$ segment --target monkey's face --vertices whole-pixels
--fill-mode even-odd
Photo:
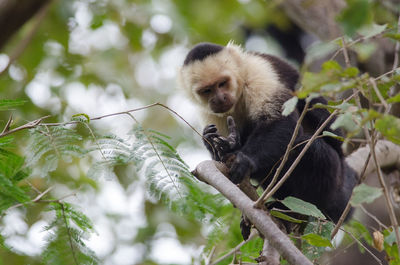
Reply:
[[[231,76],[227,75],[221,75],[210,83],[203,84],[194,88],[195,97],[199,100],[202,105],[205,106],[214,113],[225,113],[230,111],[233,107],[237,101],[233,85],[233,81]]]
[[[242,93],[244,84],[241,71],[240,72],[241,58],[239,54],[234,48],[226,48],[217,54],[208,57],[203,60],[194,62],[182,68],[180,72],[180,85],[193,99],[197,103],[207,112],[219,114],[232,112]]]

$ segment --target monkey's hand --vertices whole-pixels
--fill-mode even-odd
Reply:
[[[229,133],[227,137],[221,136],[218,131],[215,125],[211,124],[206,126],[203,132],[203,141],[206,147],[210,152],[214,160],[219,161],[226,162],[231,156],[233,152],[241,147],[240,135],[233,118],[229,115],[227,118],[227,125]]]
[[[203,131],[203,142],[206,147],[211,154],[212,155],[212,159],[216,161],[221,161],[221,159],[218,153],[216,146],[215,138],[216,139],[221,136],[220,135],[217,131],[217,129],[216,125],[212,124],[208,124]]]
[[[242,152],[239,151],[234,154],[234,157],[231,157],[230,159],[226,164],[229,169],[229,173],[230,179],[233,183],[237,184],[241,183],[244,178],[244,177],[249,175],[254,171],[256,167],[255,164],[251,158],[246,155]]]
[[[227,137],[220,136],[214,139],[215,145],[215,147],[220,157],[222,162],[226,163],[230,160],[232,159],[233,152],[237,150],[241,147],[240,135],[239,130],[238,130],[234,121],[233,117],[229,116],[227,118],[227,125],[228,131],[229,133]]]

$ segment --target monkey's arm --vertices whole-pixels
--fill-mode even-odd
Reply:
[[[236,155],[230,166],[230,174],[232,182],[236,183],[240,183],[244,176],[257,172],[263,172],[263,178],[267,175],[270,170],[274,168],[276,162],[280,160],[284,154],[293,132],[296,124],[296,121],[293,115],[276,121],[270,122],[261,119],[255,123],[255,126],[239,150],[233,153]]]

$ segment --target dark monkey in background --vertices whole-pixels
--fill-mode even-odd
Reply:
[[[235,157],[230,163],[229,174],[232,183],[240,183],[247,173],[263,185],[263,189],[268,185],[282,157],[291,138],[299,116],[305,105],[305,100],[299,100],[296,110],[286,117],[281,114],[284,102],[291,98],[299,77],[298,73],[291,65],[276,57],[265,54],[244,51],[238,46],[230,43],[226,47],[209,43],[200,43],[189,52],[180,71],[179,81],[181,86],[189,95],[192,100],[199,105],[201,116],[207,124],[203,132],[204,142],[214,160],[226,162],[226,157]],[[357,182],[357,175],[345,162],[340,140],[327,136],[318,138],[314,141],[291,175],[273,196],[281,200],[288,196],[293,196],[316,205],[331,221],[337,222],[343,211]],[[294,144],[299,146],[291,151],[280,177],[285,173],[301,151],[305,143],[330,114],[326,109],[313,109],[307,112]],[[311,106],[316,103],[327,103],[321,96],[311,101]],[[331,123],[324,129],[341,136],[341,131],[330,129]],[[266,176],[272,171],[268,179]]]

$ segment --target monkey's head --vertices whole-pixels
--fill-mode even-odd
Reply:
[[[229,43],[227,47],[209,43],[200,43],[193,48],[188,54],[180,71],[179,81],[181,86],[189,95],[194,101],[209,113],[221,114],[231,112],[242,95],[244,83],[240,65],[242,61],[242,50],[237,46]]]

